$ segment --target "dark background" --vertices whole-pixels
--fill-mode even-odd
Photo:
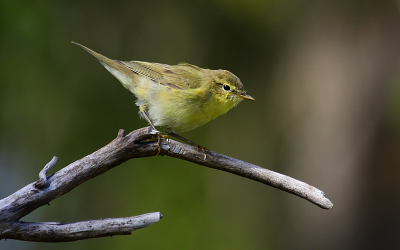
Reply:
[[[5,197],[27,184],[37,180],[38,173],[54,154],[60,157],[59,163],[50,171],[55,171],[103,146],[116,137],[118,130],[122,128],[128,132],[147,125],[138,115],[134,97],[90,55],[69,42],[73,40],[113,59],[146,61],[173,64],[188,62],[204,68],[229,70],[239,77],[256,102],[243,102],[233,110],[204,126],[182,135],[210,149],[302,180],[324,191],[335,206],[329,212],[299,198],[256,182],[168,157],[156,157],[132,160],[84,184],[22,219],[28,221],[75,221],[111,217],[121,217],[159,211],[165,216],[159,223],[135,232],[130,236],[119,236],[68,243],[52,244],[9,241],[0,241],[0,249],[202,249],[400,249],[400,167],[400,70],[399,63],[400,39],[399,1],[315,1],[232,0],[120,1],[0,1],[0,198]]]

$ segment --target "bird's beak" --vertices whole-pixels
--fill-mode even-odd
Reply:
[[[239,97],[241,97],[243,99],[254,101],[255,101],[255,99],[249,95],[245,94],[240,94]]]

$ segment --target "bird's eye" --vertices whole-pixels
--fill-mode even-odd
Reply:
[[[226,91],[229,91],[231,89],[230,86],[226,85],[223,85],[223,89]]]

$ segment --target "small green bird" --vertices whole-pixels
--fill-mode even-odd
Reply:
[[[145,118],[152,128],[152,133],[161,133],[154,126],[164,126],[165,132],[184,141],[201,148],[200,146],[174,133],[176,132],[185,132],[196,128],[205,124],[228,111],[244,99],[249,100],[256,100],[247,94],[243,86],[238,77],[226,70],[217,70],[203,69],[197,66],[186,63],[181,63],[177,65],[172,65],[134,61],[122,61],[110,59],[84,46],[72,41],[72,43],[82,48],[98,59],[103,66],[122,83],[123,86],[134,94],[137,98],[136,105],[139,106],[139,113]]]

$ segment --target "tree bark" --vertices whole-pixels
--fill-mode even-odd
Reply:
[[[46,173],[57,161],[56,157],[49,162],[39,174],[39,180],[26,186],[0,201],[0,239],[11,239],[42,242],[65,242],[105,236],[130,234],[134,230],[148,226],[159,221],[162,215],[158,212],[132,217],[103,219],[70,223],[50,222],[37,223],[29,222],[21,222],[20,219],[38,208],[63,195],[85,182],[132,158],[146,157],[159,155],[166,155],[196,163],[204,166],[217,169],[257,181],[293,194],[305,199],[325,209],[329,209],[334,206],[324,195],[322,191],[305,183],[292,178],[237,159],[222,155],[206,150],[206,160],[201,152],[197,151],[195,147],[172,140],[159,138],[155,135],[148,133],[148,126],[134,131],[127,135],[121,129],[117,137],[107,145],[93,153],[67,166],[47,177]]]

